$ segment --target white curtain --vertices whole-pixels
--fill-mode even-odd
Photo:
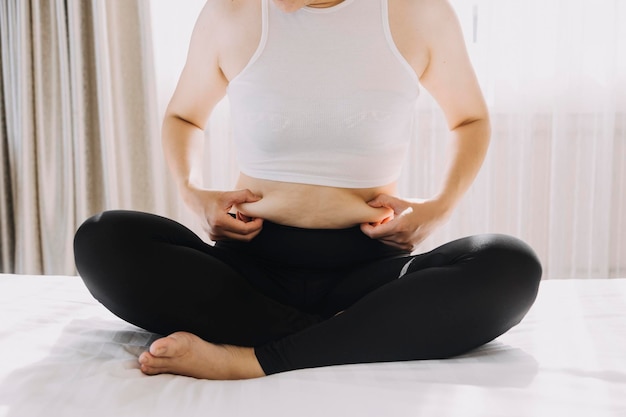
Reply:
[[[577,0],[571,1],[543,0],[482,0],[454,2],[464,24],[469,48],[489,104],[493,120],[493,145],[483,173],[455,221],[461,224],[465,216],[461,211],[471,205],[483,211],[467,231],[481,229],[500,231],[520,236],[532,244],[541,256],[549,278],[626,277],[626,40],[626,2],[619,0]]]
[[[199,231],[177,198],[163,166],[158,135],[159,121],[184,62],[189,36],[203,0],[173,2],[166,0],[105,1],[1,0],[0,9],[0,272],[47,273],[73,273],[71,242],[74,229],[87,216],[103,209],[124,208],[152,211],[172,217]],[[522,238],[536,249],[544,265],[546,278],[626,277],[626,49],[626,2],[619,0],[452,0],[466,33],[468,47],[491,110],[494,130],[491,149],[481,173],[449,223],[424,243],[422,251],[462,235],[489,232],[509,233]],[[426,197],[433,194],[441,176],[447,133],[443,118],[432,99],[424,92],[417,109],[417,129],[401,182],[404,197]],[[206,186],[216,188],[231,188],[236,176],[236,160],[230,137],[229,105],[225,99],[215,111],[207,129]]]
[[[615,0],[452,0],[464,30],[469,51],[490,107],[493,125],[492,146],[481,173],[449,223],[425,242],[419,250],[425,250],[463,235],[488,232],[507,233],[522,238],[535,248],[544,265],[544,278],[598,278],[626,276],[626,2]],[[408,197],[426,197],[433,194],[441,176],[448,133],[442,116],[431,97],[424,91],[417,109],[417,130],[401,182],[401,193]],[[237,173],[230,133],[228,103],[225,99],[215,111],[207,130],[207,158],[205,180],[207,187],[231,188]],[[178,16],[181,23],[179,39],[185,46],[201,2],[196,1],[186,10],[195,12]],[[179,73],[185,55],[179,51],[179,58],[165,63],[157,60],[157,75]],[[155,22],[163,22],[168,6],[161,0],[152,3]],[[161,82],[161,109],[173,88],[173,82]],[[181,215],[179,219],[194,228],[193,222]]]
[[[83,220],[101,210],[123,208],[144,210],[165,214],[175,214],[177,209],[166,175],[160,151],[149,11],[147,1],[17,0],[1,0],[0,8],[0,272],[39,274],[70,274],[75,273],[72,244],[74,232]]]

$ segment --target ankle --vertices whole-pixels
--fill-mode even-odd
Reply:
[[[223,345],[232,357],[232,365],[231,370],[233,379],[243,379],[256,378],[266,376],[258,361],[254,352],[254,349],[250,347],[243,347],[227,345]]]

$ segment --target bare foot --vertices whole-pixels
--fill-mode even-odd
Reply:
[[[153,342],[148,351],[142,353],[139,358],[140,368],[142,372],[148,375],[167,373],[189,376],[201,379],[227,380],[236,379],[244,379],[260,377],[265,375],[256,357],[252,348],[224,345],[218,345],[207,342],[195,335],[185,332],[178,332]]]

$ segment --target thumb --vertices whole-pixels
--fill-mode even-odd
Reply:
[[[368,201],[368,205],[375,208],[387,207],[385,204],[386,199],[386,195],[384,194],[379,194],[372,200]]]
[[[404,209],[402,201],[392,196],[385,194],[380,194],[375,198],[367,203],[373,208],[390,208],[396,213],[402,212]]]
[[[262,198],[254,194],[248,189],[243,189],[245,190],[240,190],[236,191],[231,194],[231,200],[232,204],[246,203],[259,201]]]

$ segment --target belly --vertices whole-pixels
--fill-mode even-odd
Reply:
[[[280,182],[257,179],[241,174],[237,184],[237,189],[248,189],[262,198],[258,202],[240,204],[233,208],[248,217],[262,218],[275,223],[302,228],[333,229],[347,228],[363,223],[372,223],[379,222],[393,214],[392,209],[371,207],[366,203],[380,194],[395,194],[395,184],[379,187],[363,189],[353,189]]]

